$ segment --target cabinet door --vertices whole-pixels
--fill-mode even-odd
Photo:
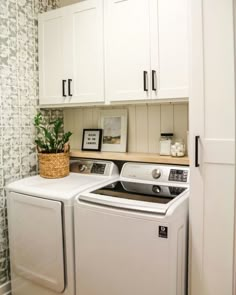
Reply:
[[[70,62],[71,66],[71,74],[68,78],[72,79],[71,84],[71,94],[72,94],[70,102],[73,103],[100,102],[104,101],[104,56],[103,23],[103,1],[99,0],[87,0],[70,7],[70,31],[66,33],[70,35],[71,53],[71,58]]]
[[[105,15],[105,28],[106,26],[105,36],[106,50],[105,48],[106,64],[106,98],[110,101],[135,100],[146,99],[150,97],[150,40],[149,23],[150,19],[149,0],[106,0]]]
[[[65,15],[66,11],[65,9],[58,9],[60,10],[52,11],[39,15],[39,92],[40,104],[58,104],[64,102],[63,91],[63,79],[67,79],[64,75],[64,40]]]
[[[188,69],[188,13],[187,0],[150,0],[151,26],[150,24],[151,38],[151,54],[153,77],[155,87],[158,91],[152,91],[152,98],[181,98],[188,97],[188,78],[189,74]]]
[[[190,278],[189,289],[189,295],[211,295],[234,294],[233,287],[233,275],[235,210],[235,72],[234,68],[235,60],[233,28],[233,8],[231,0],[214,1],[214,14],[211,1],[206,0],[200,1],[191,0],[192,44],[191,65],[190,129],[191,185],[190,208],[190,261],[189,274]],[[195,149],[196,136],[200,136],[198,141]],[[199,158],[197,162],[195,159],[197,154]]]

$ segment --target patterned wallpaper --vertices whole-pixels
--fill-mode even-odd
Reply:
[[[36,3],[36,7],[37,6],[39,10],[39,12],[45,12],[49,10],[50,9],[55,9],[59,7],[60,5],[60,0],[38,0],[39,3]],[[36,0],[35,0],[35,2],[38,1]]]
[[[33,118],[37,111],[36,107],[38,103],[38,66],[37,62],[38,58],[37,31],[37,14],[48,9],[55,8],[59,5],[58,0],[5,0],[0,2],[0,217],[0,286],[9,280],[9,263],[7,222],[6,193],[4,187],[9,183],[20,178],[35,174],[37,170],[37,164],[36,151],[33,142],[35,131],[32,123]],[[54,111],[44,111],[45,115],[53,117],[58,116],[64,116],[60,110]]]

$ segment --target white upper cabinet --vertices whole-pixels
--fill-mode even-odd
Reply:
[[[88,0],[80,3],[43,14],[39,17],[39,45],[40,49],[39,58],[40,84],[40,104],[81,103],[99,102],[104,101],[104,75],[103,20],[103,1],[99,0]]]
[[[188,15],[187,0],[105,0],[105,37],[106,43],[105,47],[106,77],[106,96],[109,101],[138,100],[149,99],[161,99],[184,98],[188,97]]]
[[[71,25],[70,38],[72,41],[71,48],[73,52],[71,54],[71,62],[72,92],[71,103],[101,102],[104,101],[104,58],[103,15],[103,1],[99,0],[88,0],[82,2],[77,5],[70,6],[70,15]]]
[[[150,20],[151,42],[151,69],[156,76],[157,82],[156,87],[158,92],[152,94],[152,98],[158,98],[162,99],[169,98],[185,98],[189,96],[188,86],[189,88],[189,65],[188,61],[189,57],[188,48],[188,0],[150,0],[151,16]]]
[[[79,3],[42,14],[39,18],[39,42],[40,104],[71,104],[102,103],[119,102],[158,99],[188,98],[188,13],[187,0],[86,0]]]
[[[150,95],[150,79],[149,75],[150,67],[150,58],[149,9],[149,1],[145,0],[105,0],[105,44],[106,49],[105,53],[106,71],[106,97],[109,101],[132,100],[147,99]]]
[[[65,54],[64,49],[64,36],[63,32],[65,24],[65,10],[61,9],[56,11],[50,11],[49,13],[43,14],[39,16],[39,74],[39,90],[40,102],[41,104],[48,103],[56,104],[64,102],[63,92],[62,89],[64,76],[64,58]],[[66,81],[64,81],[65,86]]]

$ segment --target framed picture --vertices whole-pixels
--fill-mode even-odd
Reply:
[[[126,152],[127,146],[127,110],[103,110],[101,111],[100,112],[100,117],[99,126],[102,130],[103,128],[102,145],[102,151],[119,152]]]
[[[82,149],[84,151],[100,151],[101,149],[102,131],[102,129],[83,129]]]

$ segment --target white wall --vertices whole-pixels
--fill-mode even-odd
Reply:
[[[188,103],[179,103],[177,104],[154,104],[150,105],[146,104],[109,107],[96,107],[64,110],[64,120],[65,130],[73,132],[73,135],[71,139],[71,149],[81,149],[82,134],[83,128],[98,128],[99,112],[102,109],[121,109],[128,108],[128,152],[134,152],[159,153],[159,148],[160,132],[173,132],[177,138],[183,138],[186,144],[187,139],[188,121]]]

